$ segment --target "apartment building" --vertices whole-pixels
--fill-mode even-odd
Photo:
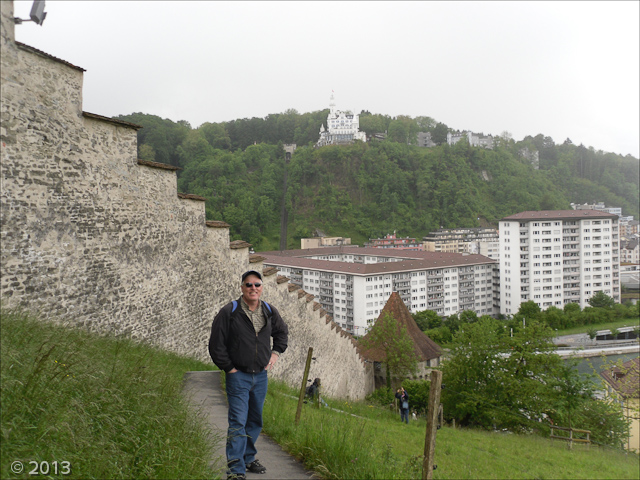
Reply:
[[[423,238],[423,248],[425,251],[438,252],[480,254],[496,260],[499,260],[499,235],[497,229],[487,228],[460,228],[456,229],[439,229],[429,233],[429,235]]]
[[[378,317],[392,292],[397,292],[412,313],[429,309],[444,317],[465,310],[473,310],[479,315],[497,315],[499,308],[497,279],[493,276],[498,262],[480,255],[474,255],[360,247],[326,247],[317,249],[260,252],[265,266],[274,267],[282,274],[311,294],[342,328],[355,335],[363,335]]]
[[[561,308],[568,303],[578,303],[583,308],[588,305],[587,301],[598,291],[602,291],[620,302],[620,268],[618,215],[589,209],[583,210],[532,211],[523,212],[503,218],[499,223],[500,239],[500,312],[504,314],[516,314],[522,302],[533,300],[543,309],[553,306]]]

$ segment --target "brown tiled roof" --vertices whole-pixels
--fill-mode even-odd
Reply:
[[[640,398],[640,356],[623,363],[622,368],[617,366],[606,370],[600,373],[604,380],[624,398]]]
[[[172,165],[156,162],[140,159],[138,159],[137,162],[139,165],[143,165],[151,167],[163,169],[176,171],[177,170],[183,170],[179,167],[177,167]]]
[[[420,330],[408,309],[397,292],[393,292],[372,328],[361,340],[368,338],[379,322],[387,312],[392,315],[399,325],[399,329],[403,326],[407,328],[407,332],[413,341],[415,353],[423,362],[441,356],[442,348]],[[368,360],[380,362],[385,360],[383,348],[372,348],[374,349],[363,350],[359,353]]]
[[[536,211],[528,211],[522,212],[509,216],[503,218],[502,220],[550,220],[548,219],[574,220],[580,218],[618,218],[617,215],[596,210],[588,209],[590,210],[558,210]]]
[[[344,247],[328,247],[320,249],[312,249],[259,252],[265,259],[264,263],[284,267],[304,268],[324,271],[346,273],[357,275],[372,275],[384,273],[392,273],[439,268],[484,264],[497,264],[497,261],[482,255],[469,255],[456,253],[415,251],[369,248],[344,249]],[[345,254],[363,256],[371,256],[406,259],[399,261],[364,264],[360,263],[350,263],[342,261],[318,260],[305,257],[316,255]]]
[[[116,119],[95,114],[89,112],[83,111],[82,114],[84,117],[106,122],[114,124],[120,126],[128,127],[137,130],[143,128],[142,126],[128,122]]]
[[[192,194],[177,193],[178,197],[182,199],[188,199],[200,201],[206,201],[206,198],[204,197]]]
[[[20,48],[27,51],[31,52],[58,62],[85,73],[86,70],[78,66],[72,64],[66,61],[35,48],[20,42],[16,41],[16,45]]]
[[[289,281],[288,277],[284,276],[278,275],[276,280],[277,284],[287,283]],[[272,268],[274,267],[269,267]],[[263,274],[264,276],[264,273]]]

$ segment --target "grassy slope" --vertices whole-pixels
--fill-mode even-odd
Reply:
[[[587,333],[590,329],[601,330],[605,330],[614,328],[618,329],[623,327],[632,326],[640,326],[640,318],[626,318],[628,319],[618,320],[619,321],[590,325],[584,325],[571,328],[563,330],[558,330],[557,333],[558,336],[564,335],[568,335],[580,333]]]
[[[390,412],[361,403],[328,401],[330,406],[359,416],[347,415],[324,408],[319,410],[304,405],[300,424],[296,429],[294,422],[296,407],[295,392],[272,382],[265,407],[265,430],[289,451],[304,461],[306,466],[322,473],[328,478],[343,479],[393,479],[420,478],[426,426],[424,419],[405,425],[400,423],[398,416]],[[609,449],[576,447],[571,452],[563,442],[535,436],[521,436],[445,427],[437,432],[434,479],[578,479],[591,478],[614,479],[639,479],[638,456]]]
[[[211,478],[213,474],[208,465],[211,445],[207,433],[189,410],[181,394],[183,376],[186,371],[212,369],[210,365],[184,358],[127,340],[102,337],[39,322],[20,314],[1,311],[1,438],[2,442],[0,478],[29,478],[28,468],[20,475],[13,475],[9,469],[12,462],[20,460],[28,467],[28,461],[49,462],[71,462],[71,478]]]

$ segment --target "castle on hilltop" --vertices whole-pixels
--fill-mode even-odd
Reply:
[[[349,111],[341,111],[336,109],[333,91],[330,98],[330,111],[327,118],[327,128],[323,124],[320,129],[320,137],[316,145],[318,147],[335,144],[346,144],[351,143],[356,140],[360,140],[366,143],[366,137],[365,133],[359,131],[359,116]]]

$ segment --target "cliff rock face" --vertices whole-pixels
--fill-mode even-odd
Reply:
[[[1,291],[3,308],[21,306],[52,320],[73,322],[92,331],[133,337],[178,353],[208,361],[207,346],[211,321],[220,307],[240,295],[240,275],[248,269],[262,270],[260,259],[249,260],[248,244],[229,242],[228,224],[206,221],[204,198],[178,193],[174,167],[137,160],[137,126],[82,111],[83,69],[14,40],[13,1],[1,3],[1,177]],[[265,276],[264,299],[278,307],[291,329],[290,350],[284,354],[273,375],[299,387],[309,345],[319,352],[311,370],[312,377],[322,377],[326,394],[361,399],[372,387],[371,373],[357,353],[351,338],[318,312],[303,294],[293,291],[272,272]]]

